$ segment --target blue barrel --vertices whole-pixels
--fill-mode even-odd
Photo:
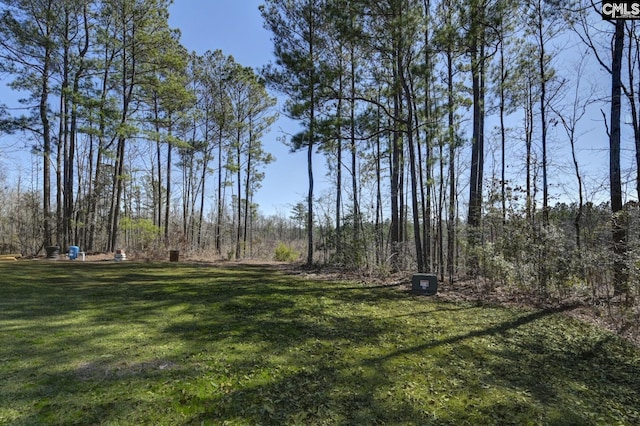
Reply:
[[[71,246],[69,247],[68,256],[70,260],[75,260],[78,256],[80,249],[78,246]]]

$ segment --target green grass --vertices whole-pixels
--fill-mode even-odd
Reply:
[[[121,425],[232,424],[369,425],[380,424],[463,425],[498,424],[589,425],[640,424],[640,351],[607,333],[548,311],[529,311],[446,302],[412,295],[392,288],[368,287],[352,283],[318,282],[280,273],[267,267],[232,265],[226,267],[177,263],[153,264],[26,261],[0,265],[0,424],[94,424]]]

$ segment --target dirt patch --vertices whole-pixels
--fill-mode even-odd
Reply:
[[[103,359],[103,360],[80,362],[74,370],[75,375],[82,380],[97,380],[115,378],[120,378],[159,373],[164,371],[176,369],[179,367],[176,363],[166,360],[159,359],[142,362],[132,362],[119,360]]]

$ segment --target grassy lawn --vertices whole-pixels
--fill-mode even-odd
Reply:
[[[443,302],[436,297],[418,297],[392,288],[368,287],[352,283],[314,281],[261,266],[166,263],[101,263],[25,261],[0,264],[0,424],[99,424],[124,425],[229,424],[372,425],[376,424],[465,425],[495,424],[536,425],[640,424],[640,351],[605,332],[548,311],[529,311]]]

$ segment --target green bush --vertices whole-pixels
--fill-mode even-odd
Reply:
[[[286,262],[293,262],[297,260],[300,255],[294,250],[292,248],[281,242],[280,242],[275,250],[275,255],[274,259],[277,261]]]

